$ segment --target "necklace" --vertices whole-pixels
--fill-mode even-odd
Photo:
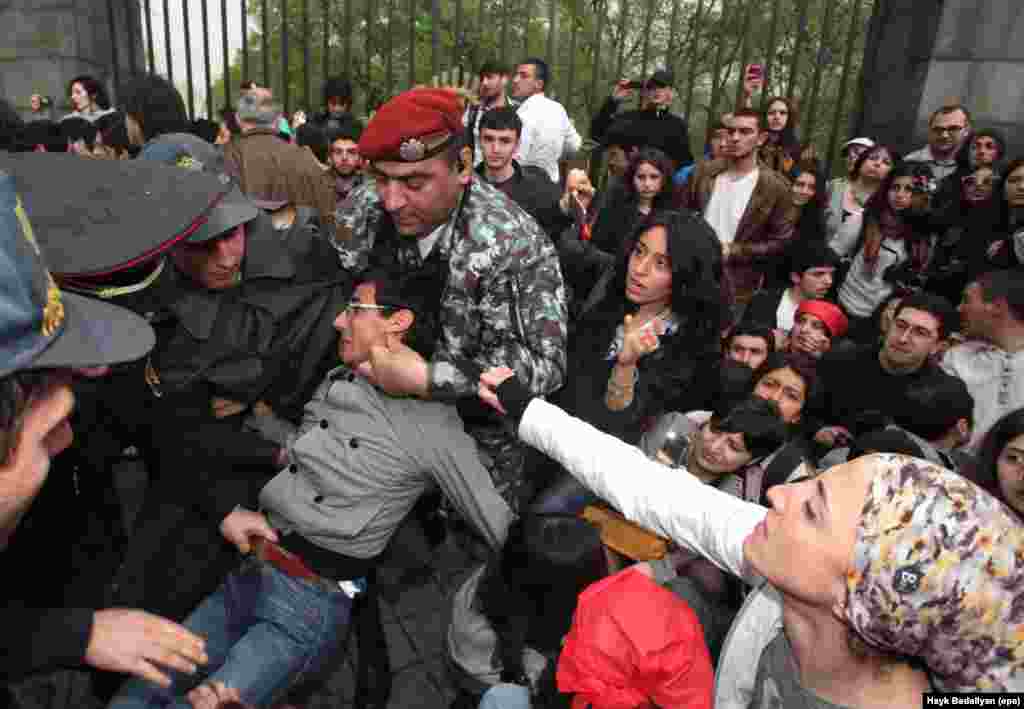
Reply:
[[[653,322],[659,319],[664,319],[671,314],[671,306],[665,306],[664,308],[653,316],[648,319],[643,323],[640,326],[641,329],[647,326]]]

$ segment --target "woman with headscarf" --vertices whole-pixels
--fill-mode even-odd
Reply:
[[[890,454],[869,455],[831,469],[811,480],[776,486],[769,491],[770,509],[746,502],[647,459],[642,452],[600,432],[542,400],[533,399],[507,369],[485,371],[481,379],[482,394],[493,395],[518,425],[519,438],[556,459],[591,490],[608,500],[629,519],[694,551],[756,587],[734,623],[717,669],[715,707],[921,707],[924,692],[1018,692],[1024,689],[1024,605],[1020,602],[1024,577],[1024,528],[1004,504],[964,478],[923,460]]]

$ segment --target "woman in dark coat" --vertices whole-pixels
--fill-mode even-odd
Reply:
[[[606,270],[584,303],[569,339],[568,359],[570,366],[566,385],[555,398],[561,406],[598,428],[635,445],[649,422],[666,410],[690,410],[707,399],[701,388],[718,382],[711,373],[720,361],[719,337],[729,304],[723,300],[721,246],[706,222],[690,212],[659,211],[634,232],[617,263]]]

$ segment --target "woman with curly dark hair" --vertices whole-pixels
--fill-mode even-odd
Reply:
[[[721,247],[709,225],[696,214],[667,210],[655,212],[630,238],[616,264],[607,269],[585,301],[569,339],[568,360],[573,363],[564,388],[554,396],[560,405],[598,428],[634,445],[639,441],[646,424],[667,410],[691,411],[706,401],[719,380],[715,373],[720,363],[720,335],[729,305],[723,303]]]

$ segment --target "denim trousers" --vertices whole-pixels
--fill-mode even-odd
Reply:
[[[484,694],[477,709],[530,709],[531,703],[528,688],[519,685],[502,683],[494,686]]]
[[[228,576],[222,585],[193,611],[182,625],[205,639],[209,662],[195,677],[171,671],[172,685],[166,689],[144,680],[132,679],[124,685],[107,709],[139,709],[145,707],[191,708],[184,694],[203,680],[218,681],[239,691],[243,702],[256,707],[268,707],[303,676],[318,670],[343,641],[351,615],[352,599],[338,587],[330,589],[289,576],[270,564],[249,557]]]

